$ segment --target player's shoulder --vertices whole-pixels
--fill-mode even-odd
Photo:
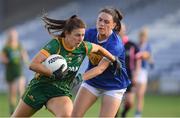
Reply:
[[[9,47],[5,45],[2,49],[4,50],[8,48]]]
[[[57,50],[61,47],[62,43],[60,42],[63,42],[58,39],[54,38],[50,39],[52,40],[49,40],[43,48],[45,49],[52,50]]]
[[[118,34],[114,32],[113,32],[109,38],[109,42],[110,44],[116,46],[114,45],[123,46],[122,40]]]
[[[63,40],[58,38],[53,38],[47,43],[50,45],[60,45],[61,44],[61,40]]]
[[[87,30],[86,29],[84,40],[92,42],[97,38],[97,29],[96,28],[92,28]]]
[[[92,45],[92,43],[88,41],[82,41],[81,45],[79,46],[86,47],[90,45]]]
[[[7,45],[5,45],[2,49],[3,52],[7,52],[7,51],[11,50],[11,47]]]

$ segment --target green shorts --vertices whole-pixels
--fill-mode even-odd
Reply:
[[[70,92],[69,91],[65,91],[50,84],[40,84],[42,83],[36,84],[32,84],[30,83],[25,92],[23,96],[22,95],[22,100],[27,104],[33,108],[37,110],[41,109],[43,106],[44,104],[45,106],[48,101],[48,100],[54,97],[65,96],[67,96],[71,98],[72,96]]]
[[[6,81],[9,83],[13,82],[20,78],[22,76],[22,72],[21,67],[17,66],[18,67],[14,66],[9,66],[11,67],[7,67],[5,71]]]
[[[21,73],[13,73],[9,72],[11,73],[6,73],[6,82],[9,83],[13,82],[19,79],[22,75]]]

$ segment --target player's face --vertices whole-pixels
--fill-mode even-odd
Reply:
[[[13,30],[9,32],[9,36],[10,42],[12,45],[16,45],[18,42],[18,35],[16,31],[14,30]]]
[[[85,29],[83,28],[78,28],[80,29],[76,29],[72,31],[72,32],[67,34],[66,37],[71,47],[78,47],[80,45],[84,38],[85,33]]]
[[[110,14],[102,12],[102,13],[99,14],[97,19],[96,26],[97,29],[99,33],[99,35],[102,35],[109,36],[109,35],[114,27],[115,27],[115,23],[113,22],[113,18]]]
[[[147,37],[148,38],[146,33],[142,34],[139,36],[140,42],[141,43],[143,43],[147,41]]]

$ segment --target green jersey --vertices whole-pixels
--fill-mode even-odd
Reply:
[[[41,49],[41,53],[42,53],[48,57],[48,56],[53,54],[57,54],[61,55],[66,59],[68,67],[70,71],[68,74],[71,75],[73,75],[70,73],[76,73],[79,69],[79,68],[83,61],[86,55],[87,55],[91,52],[92,46],[92,44],[88,42],[82,42],[79,47],[77,47],[72,50],[68,49],[64,44],[64,39],[58,39],[60,40],[54,39],[53,39]],[[63,90],[69,91],[70,90],[70,86],[75,76],[74,74],[72,77],[68,77],[68,75],[67,75],[66,79],[60,80],[50,78],[43,75],[36,74],[39,75],[34,78],[35,83],[42,84],[43,84],[47,83],[57,87]]]
[[[8,63],[5,65],[6,69],[5,73],[7,81],[9,82],[13,81],[17,78],[22,74],[22,69],[21,65],[22,67],[21,62],[22,62],[21,53],[22,49],[21,46],[16,47],[18,48],[13,48],[9,46],[5,46],[3,49],[3,53],[7,56],[8,59]]]
[[[47,77],[43,75],[37,74],[36,75],[33,80],[32,79],[25,92],[22,98],[24,102],[30,106],[35,109],[39,109],[44,105],[46,104],[48,100],[54,97],[64,96],[68,96],[71,97],[70,88],[72,82],[72,78],[73,80],[75,76],[74,74],[72,77],[67,77],[61,80],[56,79]],[[68,67],[70,70],[71,71],[67,73],[70,75],[71,75],[71,72],[76,73],[78,70],[82,62],[87,54],[89,54],[92,48],[92,44],[84,41],[80,44],[80,46],[72,50],[69,50],[64,44],[64,39],[62,39],[56,40],[58,39],[53,39],[41,49],[41,53],[42,53],[48,57],[49,55],[56,54],[62,55],[66,60],[68,65]]]

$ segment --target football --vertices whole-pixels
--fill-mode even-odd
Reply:
[[[53,72],[60,68],[64,63],[64,65],[63,71],[65,71],[67,68],[67,63],[64,57],[60,55],[56,54],[52,54],[54,55],[50,55],[43,63],[45,66]]]

